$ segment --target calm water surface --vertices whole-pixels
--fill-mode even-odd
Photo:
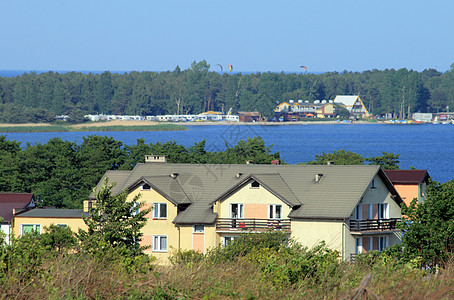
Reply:
[[[206,149],[210,151],[225,150],[225,141],[230,145],[235,145],[240,140],[248,137],[261,136],[267,145],[273,145],[272,150],[280,152],[282,158],[285,162],[293,164],[301,162],[305,162],[315,159],[315,155],[345,149],[358,153],[365,157],[381,155],[383,151],[400,155],[400,169],[407,169],[412,166],[419,169],[427,169],[430,175],[436,180],[444,182],[454,179],[454,125],[384,125],[380,124],[358,125],[338,124],[334,125],[290,125],[272,126],[250,125],[216,125],[188,126],[188,131],[160,132],[79,132],[51,133],[7,133],[7,139],[22,142],[23,147],[27,144],[45,143],[50,139],[56,137],[80,144],[87,135],[108,135],[129,145],[136,144],[137,138],[142,138],[148,143],[174,141],[187,147],[206,139]]]

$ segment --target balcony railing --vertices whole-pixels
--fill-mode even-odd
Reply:
[[[390,219],[378,219],[356,220],[350,220],[350,231],[381,231],[392,230],[396,229],[396,223],[401,220],[398,218],[392,218]]]
[[[290,231],[291,227],[289,219],[258,219],[254,218],[244,219],[222,218],[218,218],[216,221],[216,230],[220,230],[237,231],[241,230],[244,231],[264,231],[275,230]]]

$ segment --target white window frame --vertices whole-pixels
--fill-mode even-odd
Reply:
[[[362,208],[361,204],[358,204],[355,208],[354,215],[354,219],[357,220],[362,220]]]
[[[373,204],[368,204],[368,219],[371,220],[374,218],[373,213]]]
[[[222,245],[224,246],[228,244],[228,243],[233,241],[237,238],[239,237],[237,236],[223,236],[222,239]],[[226,240],[229,239],[229,241]]]
[[[142,183],[140,189],[143,191],[151,191],[152,189],[151,185],[150,185],[147,183]],[[144,187],[146,185],[150,188],[144,188]]]
[[[152,251],[155,252],[167,252],[168,246],[168,239],[167,235],[153,235],[152,238],[153,238],[152,243]],[[161,243],[162,245],[162,239],[165,239],[166,242],[165,249],[162,249]]]
[[[268,211],[267,215],[268,219],[282,219],[282,205],[280,204],[269,204],[268,207]],[[280,218],[276,217],[276,211],[277,207],[280,207]]]
[[[371,182],[371,189],[377,189],[376,180],[376,178],[374,177]]]
[[[363,250],[362,242],[363,238],[362,237],[359,237],[355,238],[355,254],[358,254],[363,253],[364,249]]]
[[[33,226],[33,230],[31,231],[35,231],[39,234],[41,234],[41,224],[21,224],[21,236],[25,235],[24,234],[23,230],[23,226],[31,226],[29,225]],[[38,232],[37,227],[39,227],[39,231]]]
[[[132,207],[131,208],[132,212],[131,210],[131,215],[133,216],[137,215],[140,211],[139,204],[140,206],[139,202],[134,202],[134,206]]]
[[[387,236],[379,236],[378,239],[378,246],[377,244],[378,249],[376,249],[380,252],[382,252],[387,246],[388,248],[388,240]]]
[[[389,219],[389,207],[388,203],[379,203],[377,209],[377,213],[378,219]]]
[[[153,219],[167,219],[167,214],[168,216],[167,209],[167,203],[163,202],[155,202],[157,203],[153,203]],[[164,217],[160,215],[161,211],[161,206],[164,205],[166,206],[165,215]]]
[[[238,215],[235,219],[242,219],[244,218],[244,204],[242,203],[230,203],[229,208],[230,208],[229,213],[230,218],[233,219],[234,219],[232,212],[232,206],[234,205],[238,205]]]
[[[204,225],[202,224],[197,224],[193,225],[193,233],[204,233]],[[200,228],[197,228],[198,227]]]

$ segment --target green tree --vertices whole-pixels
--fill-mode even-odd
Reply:
[[[383,156],[378,156],[372,157],[365,159],[372,165],[379,165],[384,169],[395,170],[399,169],[399,158],[400,154],[396,154],[396,155],[392,153],[382,152]]]
[[[129,255],[136,256],[142,254],[145,248],[140,245],[142,234],[141,230],[145,225],[147,220],[145,215],[149,213],[152,208],[144,208],[144,203],[139,201],[140,195],[138,195],[131,201],[127,201],[127,192],[124,191],[118,195],[112,195],[112,191],[113,185],[106,180],[101,187],[96,193],[96,200],[88,218],[83,218],[88,228],[88,232],[81,231],[79,234],[83,241],[96,241],[100,243],[95,243],[96,247],[104,245],[114,248],[124,248],[128,250]]]
[[[320,155],[316,155],[316,159],[312,161],[307,162],[308,165],[325,165],[329,162],[333,162],[336,165],[363,165],[365,161],[365,158],[359,154],[356,153],[349,150],[347,151],[343,149],[337,151],[333,151],[333,153],[324,153]]]
[[[410,259],[421,258],[424,265],[444,265],[452,257],[452,253],[454,249],[454,180],[444,183],[439,183],[435,181],[431,181],[427,188],[427,201],[417,204],[415,199],[408,208],[404,207],[402,213],[407,216],[402,223],[402,230],[405,232],[403,238],[402,247],[405,257]]]

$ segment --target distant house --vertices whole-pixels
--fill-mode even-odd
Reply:
[[[143,229],[142,246],[150,246],[148,251],[164,263],[168,259],[171,249],[190,249],[204,253],[210,248],[230,242],[245,232],[265,232],[271,230],[282,231],[309,248],[323,241],[331,248],[339,251],[343,259],[349,260],[352,255],[374,249],[381,251],[386,247],[400,242],[400,232],[395,226],[401,215],[400,205],[402,201],[392,184],[379,166],[364,165],[358,166],[323,165],[319,166],[303,165],[267,165],[171,164],[159,156],[147,156],[146,162],[138,164],[130,171],[107,171],[98,184],[97,190],[108,177],[110,183],[116,183],[112,190],[115,195],[126,189],[130,201],[139,193],[146,207],[153,209],[147,216],[147,222]],[[95,201],[93,193],[88,201]]]
[[[416,198],[419,204],[426,200],[426,190],[429,178],[430,177],[427,170],[385,170],[384,172],[393,184],[395,188],[408,207],[412,200]]]
[[[34,196],[32,193],[0,193],[0,217],[3,219],[0,223],[0,230],[7,235],[6,238],[6,243],[9,243],[13,230],[14,216],[19,213],[25,211],[29,210],[36,207]]]
[[[340,105],[340,106],[345,108],[352,114],[358,117],[368,117],[369,113],[366,108],[360,97],[356,95],[352,96],[346,95],[339,95],[334,98],[334,103]]]
[[[297,121],[304,118],[333,118],[337,116],[336,107],[334,104],[333,100],[316,100],[313,102],[299,100],[295,103],[293,99],[288,102],[284,102],[278,105],[274,110],[276,119],[281,118],[285,121]]]
[[[239,117],[240,122],[256,122],[261,121],[261,115],[259,112],[255,111],[251,112],[237,112],[237,114]]]

